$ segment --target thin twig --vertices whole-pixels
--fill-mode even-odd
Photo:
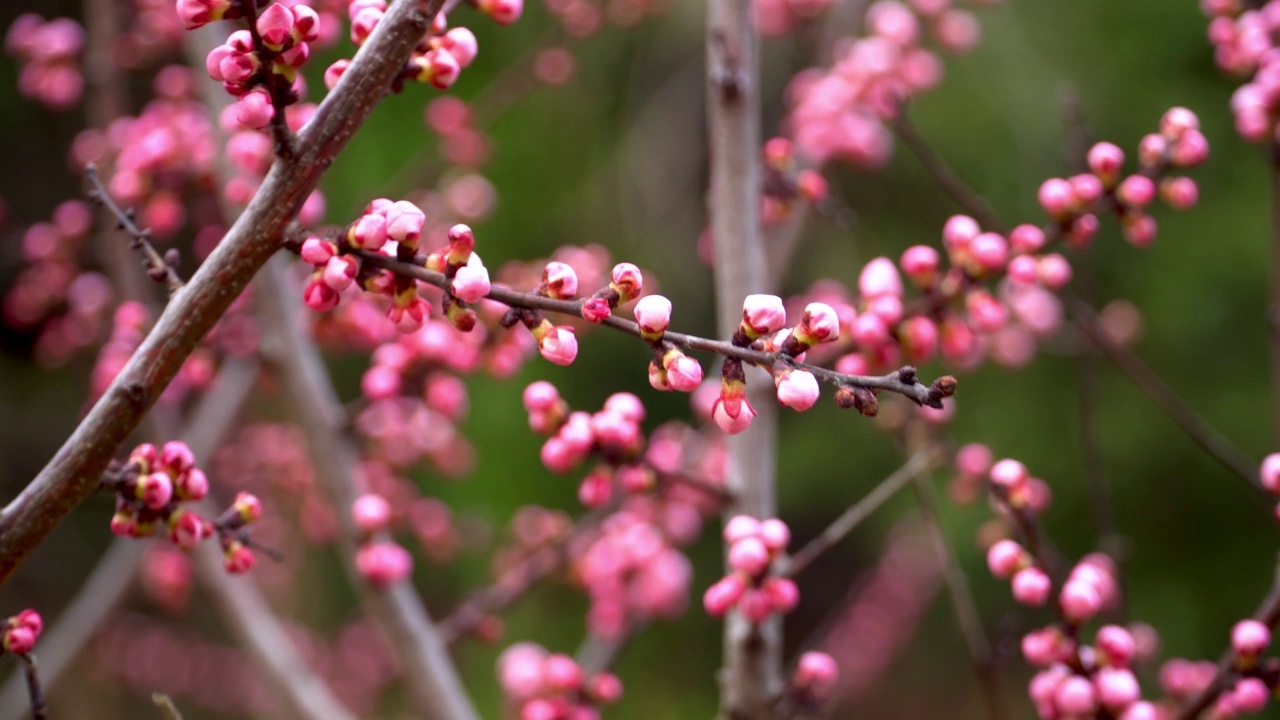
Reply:
[[[100,204],[116,219],[117,226],[131,236],[131,245],[142,252],[145,257],[148,276],[155,281],[166,283],[171,296],[181,290],[184,284],[171,263],[158,252],[150,240],[150,230],[139,228],[134,219],[135,214],[120,207],[111,197],[99,177],[95,166],[91,163],[85,167],[85,177],[92,187],[88,194],[91,199]]]
[[[36,657],[31,653],[19,655],[23,665],[23,669],[30,702],[32,720],[47,720],[47,707],[38,672]]]
[[[1101,351],[1171,419],[1198,445],[1222,465],[1247,483],[1263,493],[1258,476],[1258,465],[1221,433],[1211,426],[1183,400],[1148,366],[1135,354],[1112,340],[1102,327],[1094,310],[1080,298],[1068,293],[1064,299],[1074,326],[1096,347]]]
[[[976,219],[984,229],[999,232],[1003,234],[1007,232],[1006,227],[983,196],[970,187],[921,136],[911,120],[905,107],[892,126],[899,138],[917,158],[937,184],[967,213]]]
[[[779,352],[769,352],[736,346],[731,343],[668,330],[662,338],[684,349],[704,351],[768,368],[779,362],[813,373],[817,379],[838,386],[858,387],[892,392],[905,396],[918,404],[941,407],[942,399],[954,393],[955,379],[946,375],[927,386],[914,379],[914,369],[910,367],[881,376],[863,376],[846,374],[794,360]],[[486,297],[511,307],[533,309],[581,318],[582,300],[561,300],[494,286]],[[366,251],[351,251],[370,264],[442,288],[449,288],[450,282],[443,273],[400,261],[385,255]],[[598,324],[637,337],[642,337],[638,323],[614,315]]]
[[[972,664],[989,717],[993,720],[1006,720],[1011,715],[1000,686],[991,649],[967,576],[952,553],[938,518],[935,490],[928,473],[915,473],[914,477],[916,494],[919,509],[949,592],[958,623],[966,642]]]
[[[787,566],[787,575],[796,576],[821,555],[833,547],[857,527],[877,509],[915,477],[927,470],[930,464],[931,452],[927,450],[920,450],[910,457],[907,462],[883,480],[871,491],[856,503],[848,508],[825,529],[792,556]]]
[[[1173,720],[1193,720],[1206,709],[1229,687],[1228,683],[1234,674],[1235,653],[1229,648],[1221,655],[1218,665],[1218,671],[1212,682],[1179,709]],[[1280,621],[1280,567],[1278,565],[1276,579],[1273,586],[1252,617],[1273,630]]]

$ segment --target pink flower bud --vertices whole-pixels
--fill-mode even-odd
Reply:
[[[1008,263],[1007,271],[1008,277],[1014,282],[1026,285],[1036,284],[1039,276],[1037,259],[1030,255],[1023,255],[1014,258]]]
[[[988,232],[979,234],[970,245],[970,253],[979,270],[984,273],[991,273],[1003,270],[1008,260],[1009,245],[1004,238],[995,233]]]
[[[382,214],[385,219],[385,231],[388,238],[411,247],[417,247],[425,221],[425,216],[422,210],[412,203],[405,201],[397,201],[385,209]]]
[[[1020,570],[1013,576],[1012,585],[1013,595],[1016,601],[1027,606],[1038,607],[1046,604],[1051,588],[1051,582],[1048,576],[1041,570],[1033,566]]]
[[[1269,688],[1263,681],[1255,677],[1246,677],[1237,681],[1231,692],[1231,698],[1238,709],[1247,713],[1258,713],[1264,709],[1271,695]]]
[[[633,264],[624,262],[615,265],[611,272],[612,286],[620,295],[619,304],[624,304],[639,296],[643,290],[643,281],[642,274],[638,267]]]
[[[1017,226],[1010,232],[1009,239],[1010,246],[1015,253],[1036,253],[1046,244],[1046,238],[1043,230],[1036,226],[1028,224],[1022,224]]]
[[[925,288],[932,287],[937,280],[940,261],[938,253],[934,248],[924,245],[917,245],[908,248],[902,255],[900,262],[903,271],[918,287]]]
[[[744,515],[738,515],[730,519],[726,524],[723,531],[723,538],[725,542],[731,545],[750,537],[755,537],[761,533],[762,525],[760,521],[750,516]]]
[[[718,427],[724,432],[731,435],[741,433],[747,429],[756,415],[756,412],[748,400],[743,399],[736,415],[730,414],[726,408],[723,397],[716,399],[712,409],[712,418]]]
[[[256,89],[239,97],[236,104],[235,116],[238,123],[243,127],[254,129],[264,128],[271,122],[275,115],[275,111],[268,94],[265,90]]]
[[[728,564],[730,568],[755,576],[762,574],[768,567],[771,561],[770,555],[764,543],[758,537],[748,537],[733,543],[730,547],[728,555]]]
[[[1124,218],[1123,230],[1126,240],[1138,247],[1148,247],[1154,240],[1157,233],[1157,224],[1153,216],[1133,212]]]
[[[1059,629],[1053,626],[1027,633],[1021,640],[1021,650],[1028,663],[1040,667],[1047,667],[1058,661],[1065,639]]]
[[[754,624],[759,624],[765,622],[773,611],[768,596],[761,589],[747,588],[738,603],[738,610],[746,620]]]
[[[479,0],[477,4],[481,11],[493,18],[499,25],[511,25],[521,17],[523,9],[523,0]]]
[[[762,589],[767,598],[772,611],[776,613],[784,614],[788,613],[796,607],[799,601],[799,592],[795,583],[788,578],[770,577],[764,583]]]
[[[187,445],[180,441],[172,441],[165,444],[160,451],[157,462],[160,468],[174,475],[178,475],[194,467],[195,462],[193,453]]]
[[[465,303],[475,303],[487,296],[491,289],[489,274],[485,266],[473,262],[458,269],[452,281],[452,293]]]
[[[407,550],[393,542],[378,542],[365,545],[357,552],[355,563],[358,573],[375,588],[385,588],[405,580],[412,571],[413,561]]]
[[[748,295],[744,301],[743,314],[743,327],[756,337],[778,331],[786,324],[786,314],[781,298],[773,295],[757,295]]]
[[[347,255],[339,255],[333,257],[325,264],[322,276],[324,284],[336,291],[344,290],[352,284],[359,269],[359,262],[354,257]]]
[[[418,67],[416,79],[421,82],[426,82],[440,89],[449,89],[457,80],[461,71],[461,65],[454,55],[444,48],[433,48],[415,60]]]
[[[1087,163],[1091,171],[1097,175],[1105,185],[1110,186],[1117,180],[1125,158],[1124,152],[1116,145],[1106,142],[1100,142],[1091,147],[1087,156]]]
[[[1070,580],[1063,586],[1059,599],[1064,614],[1068,619],[1078,623],[1092,618],[1102,607],[1102,598],[1097,588],[1092,584],[1078,580]]]
[[[799,689],[803,690],[820,704],[829,696],[838,675],[838,668],[835,660],[829,654],[813,651],[803,653],[798,661],[792,681],[793,685]]]
[[[31,631],[37,639],[42,632],[44,624],[41,615],[36,611],[32,609],[25,609],[9,619],[8,624],[11,627],[24,627]]]
[[[374,494],[363,494],[353,502],[351,510],[353,520],[355,525],[362,533],[373,534],[389,527],[392,511],[390,504],[382,496]]]
[[[177,477],[175,481],[175,490],[179,499],[186,501],[194,501],[202,499],[208,494],[209,486],[206,474],[198,468],[192,468]]]
[[[902,296],[903,292],[903,286],[897,269],[889,258],[877,257],[868,262],[861,272],[858,281],[859,291],[864,298],[870,298],[882,295]]]
[[[544,270],[542,280],[547,286],[548,296],[559,299],[566,299],[574,297],[578,291],[578,279],[575,271],[572,266],[562,262],[552,261],[547,264]]]
[[[1110,666],[1123,668],[1128,667],[1134,656],[1136,649],[1136,644],[1132,634],[1124,628],[1116,625],[1106,625],[1099,629],[1096,636],[1095,645],[1100,654],[1103,663]]]
[[[1054,699],[1055,704],[1062,713],[1072,716],[1084,716],[1091,715],[1097,710],[1098,700],[1097,694],[1093,685],[1088,679],[1080,676],[1072,676],[1063,681],[1058,686],[1055,692]]]
[[[291,42],[294,23],[294,16],[292,12],[279,2],[274,2],[258,15],[256,27],[264,45],[271,50],[279,51],[283,49],[286,43]]]
[[[1156,189],[1154,182],[1148,177],[1141,175],[1130,175],[1123,180],[1117,189],[1117,198],[1123,203],[1127,205],[1140,208],[1148,205],[1155,199]]]
[[[1256,657],[1269,645],[1271,638],[1271,631],[1266,625],[1255,620],[1250,619],[1241,621],[1234,626],[1231,635],[1231,641],[1233,649],[1238,655],[1246,657]]]
[[[1276,494],[1280,494],[1280,453],[1272,453],[1265,457],[1260,467],[1260,481],[1263,487],[1269,491]]]
[[[262,516],[262,505],[260,500],[254,495],[244,491],[238,492],[232,507],[243,523],[248,524],[257,521]]]
[[[36,633],[26,626],[6,627],[3,634],[3,649],[18,655],[25,655],[31,652],[34,647],[37,637]]]
[[[212,535],[213,529],[211,524],[194,512],[180,509],[171,513],[168,519],[167,527],[169,539],[181,549],[188,551],[194,548],[202,541]]]
[[[801,323],[797,330],[797,335],[810,344],[815,344],[834,341],[839,338],[840,325],[838,315],[831,306],[820,302],[814,302],[808,304],[805,308]],[[893,270],[896,278],[896,269]]]
[[[330,90],[334,88],[350,66],[351,62],[349,59],[343,58],[336,61],[326,69],[323,78],[326,88]]]
[[[147,507],[154,510],[159,510],[164,508],[172,498],[173,492],[172,482],[167,474],[159,472],[147,475],[139,476],[136,481],[135,497]]]
[[[620,700],[623,692],[622,682],[612,673],[603,672],[594,676],[589,683],[589,695],[601,704],[614,704]]]
[[[321,312],[331,310],[339,304],[340,296],[336,291],[321,281],[312,279],[304,290],[304,302],[309,308]]]
[[[1183,107],[1173,107],[1166,111],[1162,117],[1159,124],[1161,134],[1171,140],[1176,140],[1182,137],[1187,131],[1199,129],[1200,125],[1197,117],[1193,111]]]
[[[1040,282],[1050,289],[1060,289],[1070,282],[1072,275],[1070,263],[1065,257],[1059,254],[1054,253],[1043,256],[1040,260],[1037,267]]]
[[[1097,696],[1103,706],[1113,710],[1122,710],[1141,698],[1140,688],[1136,679],[1132,672],[1127,669],[1107,668],[1101,668],[1095,676],[1094,683]]]
[[[671,389],[680,392],[693,392],[699,388],[703,379],[703,369],[697,360],[682,354],[673,358],[669,352],[670,361],[664,360],[665,364],[666,380]]]
[[[1101,180],[1095,175],[1086,173],[1073,176],[1068,180],[1077,203],[1082,206],[1086,207],[1090,206],[1102,196],[1104,189]]]
[[[1208,158],[1209,152],[1208,142],[1204,135],[1198,130],[1189,130],[1183,136],[1173,147],[1170,159],[1171,166],[1182,168],[1190,168],[1200,165]]]
[[[1186,177],[1174,177],[1162,181],[1159,187],[1159,195],[1171,207],[1177,210],[1185,210],[1194,207],[1198,201],[1198,186],[1193,179]]]
[[[956,215],[948,219],[943,230],[943,241],[949,252],[954,253],[966,250],[972,241],[981,231],[977,221],[968,216]]]
[[[530,412],[544,412],[552,409],[558,404],[560,397],[557,389],[551,383],[544,381],[537,381],[528,385],[523,394],[523,402],[526,409]]]
[[[817,380],[812,373],[802,370],[788,370],[776,373],[775,380],[778,400],[780,404],[798,411],[805,411],[812,407],[819,398],[820,392]]]
[[[1043,209],[1053,218],[1059,220],[1065,219],[1071,215],[1071,210],[1075,203],[1075,197],[1069,182],[1060,178],[1051,178],[1042,183],[1039,190],[1038,199]]]
[[[443,46],[457,61],[462,68],[467,68],[478,54],[478,42],[473,32],[465,27],[455,27],[446,32],[442,39]]]
[[[910,361],[915,364],[922,364],[932,359],[937,351],[939,339],[939,331],[937,326],[930,318],[918,316],[905,320],[898,330],[902,346]]]
[[[669,326],[672,307],[670,300],[660,295],[650,295],[640,299],[635,306],[634,313],[636,320],[640,327],[643,337],[648,340],[658,340]]]
[[[583,671],[571,657],[563,654],[553,654],[544,659],[543,675],[545,683],[554,691],[574,691],[582,685],[584,678]]]
[[[176,10],[186,30],[194,30],[211,22],[222,19],[231,4],[230,0],[177,0]]]
[[[223,566],[227,573],[239,575],[246,574],[256,564],[256,559],[250,548],[237,541],[228,545],[224,550]]]
[[[955,465],[958,472],[974,477],[980,477],[986,474],[991,467],[994,458],[990,449],[985,445],[978,443],[970,443],[961,447],[957,452],[955,458]]]
[[[577,356],[578,348],[575,331],[567,326],[555,326],[538,340],[539,350],[543,357],[553,363],[564,366],[571,365]]]
[[[788,527],[785,522],[777,519],[768,519],[759,524],[758,534],[767,549],[772,553],[783,553],[790,542],[791,535]]]
[[[322,268],[337,252],[337,247],[332,243],[313,236],[304,241],[300,253],[303,260],[312,265]]]
[[[1008,578],[1021,569],[1028,559],[1027,554],[1019,544],[1008,539],[995,542],[988,551],[987,558],[988,566],[993,575],[998,578]]]
[[[993,485],[1012,490],[1023,485],[1029,477],[1029,473],[1024,465],[1016,460],[1005,459],[995,463],[990,472],[990,479]]]
[[[722,617],[739,601],[746,589],[746,583],[740,575],[732,574],[723,578],[708,588],[703,597],[704,608],[711,617]]]
[[[365,213],[357,219],[348,232],[348,238],[358,247],[372,251],[379,250],[388,240],[385,216],[379,213]]]

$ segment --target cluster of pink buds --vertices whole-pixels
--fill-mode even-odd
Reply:
[[[297,102],[303,94],[298,70],[310,56],[309,42],[319,38],[319,16],[310,6],[303,4],[288,6],[276,1],[257,14],[252,28],[233,32],[224,43],[210,52],[206,59],[206,68],[211,78],[222,83],[227,92],[237,97],[236,118],[241,126],[248,128],[264,128],[276,117],[277,109]],[[188,27],[198,27],[208,21],[200,22],[201,14],[197,12],[189,16]],[[226,0],[196,1],[190,5],[224,6]]]
[[[788,578],[773,574],[774,562],[784,554],[790,541],[790,531],[786,524],[776,518],[762,521],[748,516],[735,516],[725,526],[723,536],[729,547],[728,556],[729,574],[708,588],[703,597],[704,608],[712,617],[722,617],[735,607],[748,621],[756,624],[764,622],[771,614],[786,614],[796,607],[800,598],[796,584]]]
[[[923,45],[927,32],[938,46],[960,54],[973,48],[980,39],[980,27],[972,15],[949,0],[915,0],[909,4],[895,0],[878,0],[866,10],[867,35],[842,44],[831,68],[805,70],[794,77],[787,92],[790,112],[785,124],[802,157],[820,165],[839,159],[865,168],[881,167],[892,153],[892,134],[886,125],[897,118],[902,105],[938,84],[944,74],[941,58]],[[789,31],[798,5],[809,15],[826,7],[829,0],[756,0],[757,23],[767,35]]]
[[[622,510],[609,516],[601,525],[599,534],[574,562],[575,573],[587,590],[591,603],[587,618],[588,627],[592,633],[608,639],[619,639],[635,626],[657,618],[677,618],[685,611],[693,574],[689,559],[672,544],[663,528],[638,511]]]
[[[779,224],[791,217],[797,200],[819,207],[828,197],[828,183],[820,173],[812,169],[798,169],[791,140],[783,137],[774,137],[764,143],[763,150],[763,166],[764,174],[761,217],[762,222],[767,225]]]
[[[1105,625],[1097,631],[1093,646],[1079,645],[1056,628],[1032,632],[1023,642],[1024,654],[1030,644],[1036,646],[1035,652],[1040,652],[1040,646],[1053,649],[1048,654],[1057,653],[1058,659],[1032,662],[1042,668],[1031,681],[1029,691],[1039,716],[1044,719],[1109,717],[1124,720],[1155,720],[1164,716],[1153,703],[1141,699],[1141,689],[1131,666],[1138,657],[1139,648],[1134,636],[1128,629],[1115,625]]]
[[[0,649],[22,656],[29,654],[33,649],[43,630],[43,620],[39,613],[31,609],[26,609],[14,616],[7,618],[0,633]]]
[[[1233,94],[1230,104],[1237,131],[1248,141],[1260,143],[1275,140],[1280,113],[1280,64],[1278,60],[1276,32],[1280,27],[1280,5],[1275,2],[1242,3],[1235,0],[1204,0],[1201,4],[1203,10],[1211,19],[1208,28],[1208,38],[1214,47],[1216,63],[1223,71],[1249,80]]]
[[[693,392],[699,388],[703,379],[703,369],[697,360],[688,356],[670,341],[664,339],[664,335],[669,326],[672,307],[670,300],[661,295],[647,295],[635,304],[634,315],[642,337],[653,349],[654,359],[650,361],[648,372],[650,385],[657,390],[666,391]]]
[[[364,494],[354,501],[351,508],[352,521],[364,540],[355,557],[356,570],[368,583],[377,588],[384,588],[400,583],[411,575],[413,567],[413,558],[407,550],[389,538],[388,533],[392,518],[392,507],[386,499],[376,494]]]
[[[638,298],[643,293],[643,276],[638,267],[633,264],[624,262],[616,264],[612,271],[609,284],[595,293],[584,301],[581,312],[583,318],[594,323],[599,323],[610,317],[618,307]]]
[[[1125,156],[1120,148],[1110,143],[1098,143],[1089,150],[1087,157],[1089,172],[1067,178],[1051,178],[1042,184],[1039,191],[1039,203],[1057,226],[1068,244],[1077,247],[1086,246],[1096,233],[1099,225],[1096,213],[1099,208],[1111,208],[1118,214],[1126,239],[1138,246],[1148,246],[1156,236],[1156,222],[1147,209],[1157,197],[1176,209],[1186,209],[1195,205],[1198,199],[1198,189],[1194,180],[1183,176],[1164,177],[1169,170],[1193,168],[1207,160],[1209,148],[1206,138],[1200,131],[1198,117],[1187,108],[1176,107],[1167,111],[1160,120],[1160,132],[1146,135],[1140,142],[1138,151],[1139,171],[1125,177],[1122,172]]]
[[[205,473],[196,466],[194,455],[184,442],[170,441],[160,448],[148,443],[136,446],[125,463],[114,463],[102,480],[102,487],[116,493],[116,510],[111,520],[112,534],[124,537],[147,538],[161,532],[179,548],[189,551],[202,541],[217,534],[224,554],[224,567],[230,573],[243,574],[253,567],[255,560],[246,528],[261,517],[262,507],[257,497],[246,492],[239,493],[230,507],[212,523],[184,505],[201,500],[208,494],[209,484]]]
[[[617,393],[606,399],[602,409],[594,413],[572,411],[553,385],[545,381],[537,381],[526,388],[523,394],[524,405],[529,415],[529,426],[537,433],[549,436],[540,453],[543,464],[553,472],[568,473],[594,453],[598,453],[606,463],[591,471],[580,487],[579,495],[585,505],[596,507],[606,504],[613,493],[615,481],[630,494],[652,489],[655,481],[652,470],[641,463],[646,438],[640,424],[645,416],[645,409],[639,398],[629,393]]]
[[[428,32],[419,43],[395,82],[397,92],[405,81],[428,83],[442,89],[447,89],[455,83],[463,69],[471,64],[478,52],[478,44],[475,36],[468,28],[460,27],[446,30],[446,19],[444,13],[437,13]],[[387,12],[386,0],[355,0],[347,7],[351,23],[351,41],[362,47]],[[337,61],[325,71],[325,84],[332,89],[350,65],[350,60],[342,59]],[[518,3],[510,22],[519,17]]]
[[[1274,659],[1264,661],[1261,656],[1270,644],[1272,633],[1270,627],[1259,620],[1247,619],[1237,623],[1231,631],[1231,646],[1234,656],[1233,668],[1235,675],[1230,684],[1218,695],[1210,709],[1210,717],[1226,720],[1245,714],[1261,713],[1280,685],[1280,663]],[[1199,692],[1212,681],[1217,668],[1207,663],[1202,665],[1185,661],[1178,666],[1172,661],[1162,668],[1161,681],[1167,681],[1176,690]]]
[[[543,647],[525,641],[508,647],[498,659],[497,670],[500,685],[514,711],[512,717],[522,720],[599,720],[600,714],[598,708],[616,703],[621,697],[623,689],[620,680],[613,674],[606,672],[590,674],[568,655],[548,653]]]
[[[1266,456],[1260,466],[1259,475],[1260,483],[1264,489],[1280,500],[1280,453],[1273,453]],[[1276,508],[1276,516],[1280,521],[1280,502],[1278,502]]]
[[[839,674],[837,661],[829,654],[817,651],[807,651],[801,655],[797,662],[787,694],[787,701],[796,707],[802,716],[806,713],[819,713],[831,695]]]
[[[85,41],[83,28],[74,19],[62,18],[46,21],[38,15],[29,13],[18,16],[6,35],[5,46],[8,53],[23,62],[18,81],[19,93],[54,110],[64,110],[76,105],[82,94],[85,82],[80,70],[80,55]]]

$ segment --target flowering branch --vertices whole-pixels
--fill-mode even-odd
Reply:
[[[270,256],[280,247],[285,226],[291,222],[326,170],[387,91],[430,24],[442,0],[403,0],[393,5],[298,138],[298,151],[292,159],[275,163],[249,206],[183,290],[176,294],[157,323],[114,382],[38,476],[0,514],[0,583],[7,579],[38,544],[71,510],[96,491],[101,473],[126,437],[131,433],[195,347]]]
[[[946,375],[925,386],[916,379],[914,368],[906,367],[883,376],[866,376],[846,374],[801,362],[780,351],[769,352],[693,335],[666,330],[662,338],[681,348],[708,352],[770,369],[778,362],[813,373],[816,378],[836,386],[893,392],[904,396],[921,405],[941,407],[942,399],[955,393],[955,378]],[[526,293],[494,286],[484,297],[514,308],[531,309],[581,318],[583,305],[589,300],[560,300],[532,293]],[[359,257],[371,265],[444,289],[450,288],[451,282],[445,274],[374,252],[350,249],[346,251]],[[597,324],[637,337],[645,337],[638,323],[611,314]],[[422,262],[424,258],[415,258],[415,263]]]

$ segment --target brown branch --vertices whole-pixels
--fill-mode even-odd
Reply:
[[[1218,671],[1213,680],[1204,689],[1185,704],[1179,708],[1173,720],[1193,720],[1206,709],[1224,692],[1229,688],[1228,684],[1234,673],[1235,652],[1229,647],[1221,656],[1218,662]],[[1273,630],[1280,622],[1280,568],[1277,568],[1277,576],[1273,586],[1252,617]]]
[[[949,592],[957,620],[962,631],[987,712],[991,720],[1005,720],[1011,717],[1007,703],[1002,693],[991,648],[967,576],[951,551],[938,518],[935,490],[927,473],[914,473],[913,477],[919,509]]]
[[[833,547],[860,525],[863,521],[914,478],[927,470],[931,461],[931,451],[921,450],[910,457],[907,462],[883,480],[858,502],[848,508],[824,530],[790,557],[786,573],[793,577],[799,574],[821,555]]]
[[[298,153],[289,161],[275,163],[245,212],[183,290],[175,295],[162,316],[114,382],[40,474],[0,514],[0,583],[4,582],[41,541],[77,506],[96,491],[98,478],[117,450],[178,371],[185,359],[272,254],[281,246],[285,226],[293,219],[330,164],[382,98],[429,25],[442,0],[403,0],[393,5],[298,139]]]
[[[1115,342],[1107,335],[1093,309],[1081,299],[1069,293],[1063,298],[1074,325],[1089,341],[1105,355],[1199,446],[1226,468],[1262,493],[1257,469],[1258,465],[1216,429],[1211,426],[1169,387],[1156,373],[1131,351]]]
[[[34,654],[29,653],[18,656],[22,662],[25,679],[29,697],[32,720],[47,720],[47,707],[38,672],[37,663]]]
[[[929,386],[914,380],[914,368],[900,370],[883,376],[869,376],[849,375],[794,360],[778,352],[768,352],[735,346],[731,343],[668,330],[662,338],[684,349],[704,351],[768,368],[779,362],[784,362],[792,367],[809,371],[818,379],[836,386],[860,387],[900,394],[919,404],[940,407],[942,398],[949,396],[954,389],[954,378],[944,376]],[[583,300],[560,300],[494,286],[486,297],[511,307],[532,309],[580,318]],[[350,252],[370,264],[443,289],[449,287],[450,281],[441,273],[400,261],[385,255],[361,250]],[[637,323],[614,315],[604,320],[600,325],[637,337],[643,337]],[[740,317],[740,310],[734,316]]]
[[[275,343],[275,365],[285,392],[305,436],[314,468],[336,511],[344,541],[340,545],[345,567],[359,593],[366,612],[378,622],[404,664],[409,688],[421,710],[432,720],[479,720],[446,649],[445,641],[410,584],[405,582],[377,591],[356,574],[354,560],[361,538],[349,511],[358,494],[355,485],[357,450],[345,433],[346,416],[318,350],[298,325],[297,316],[302,310],[297,288],[291,288],[286,279],[287,260],[282,256],[272,260],[257,284],[261,297],[259,316],[265,334]]]
[[[117,227],[131,236],[131,247],[140,250],[145,256],[148,277],[158,282],[165,282],[171,297],[185,286],[170,260],[177,260],[176,250],[170,250],[174,255],[170,257],[161,256],[150,240],[150,230],[141,228],[135,222],[135,213],[131,210],[124,210],[113,200],[101,181],[95,166],[90,164],[85,167],[85,177],[92,187],[87,194],[92,200],[100,204],[115,220]]]

